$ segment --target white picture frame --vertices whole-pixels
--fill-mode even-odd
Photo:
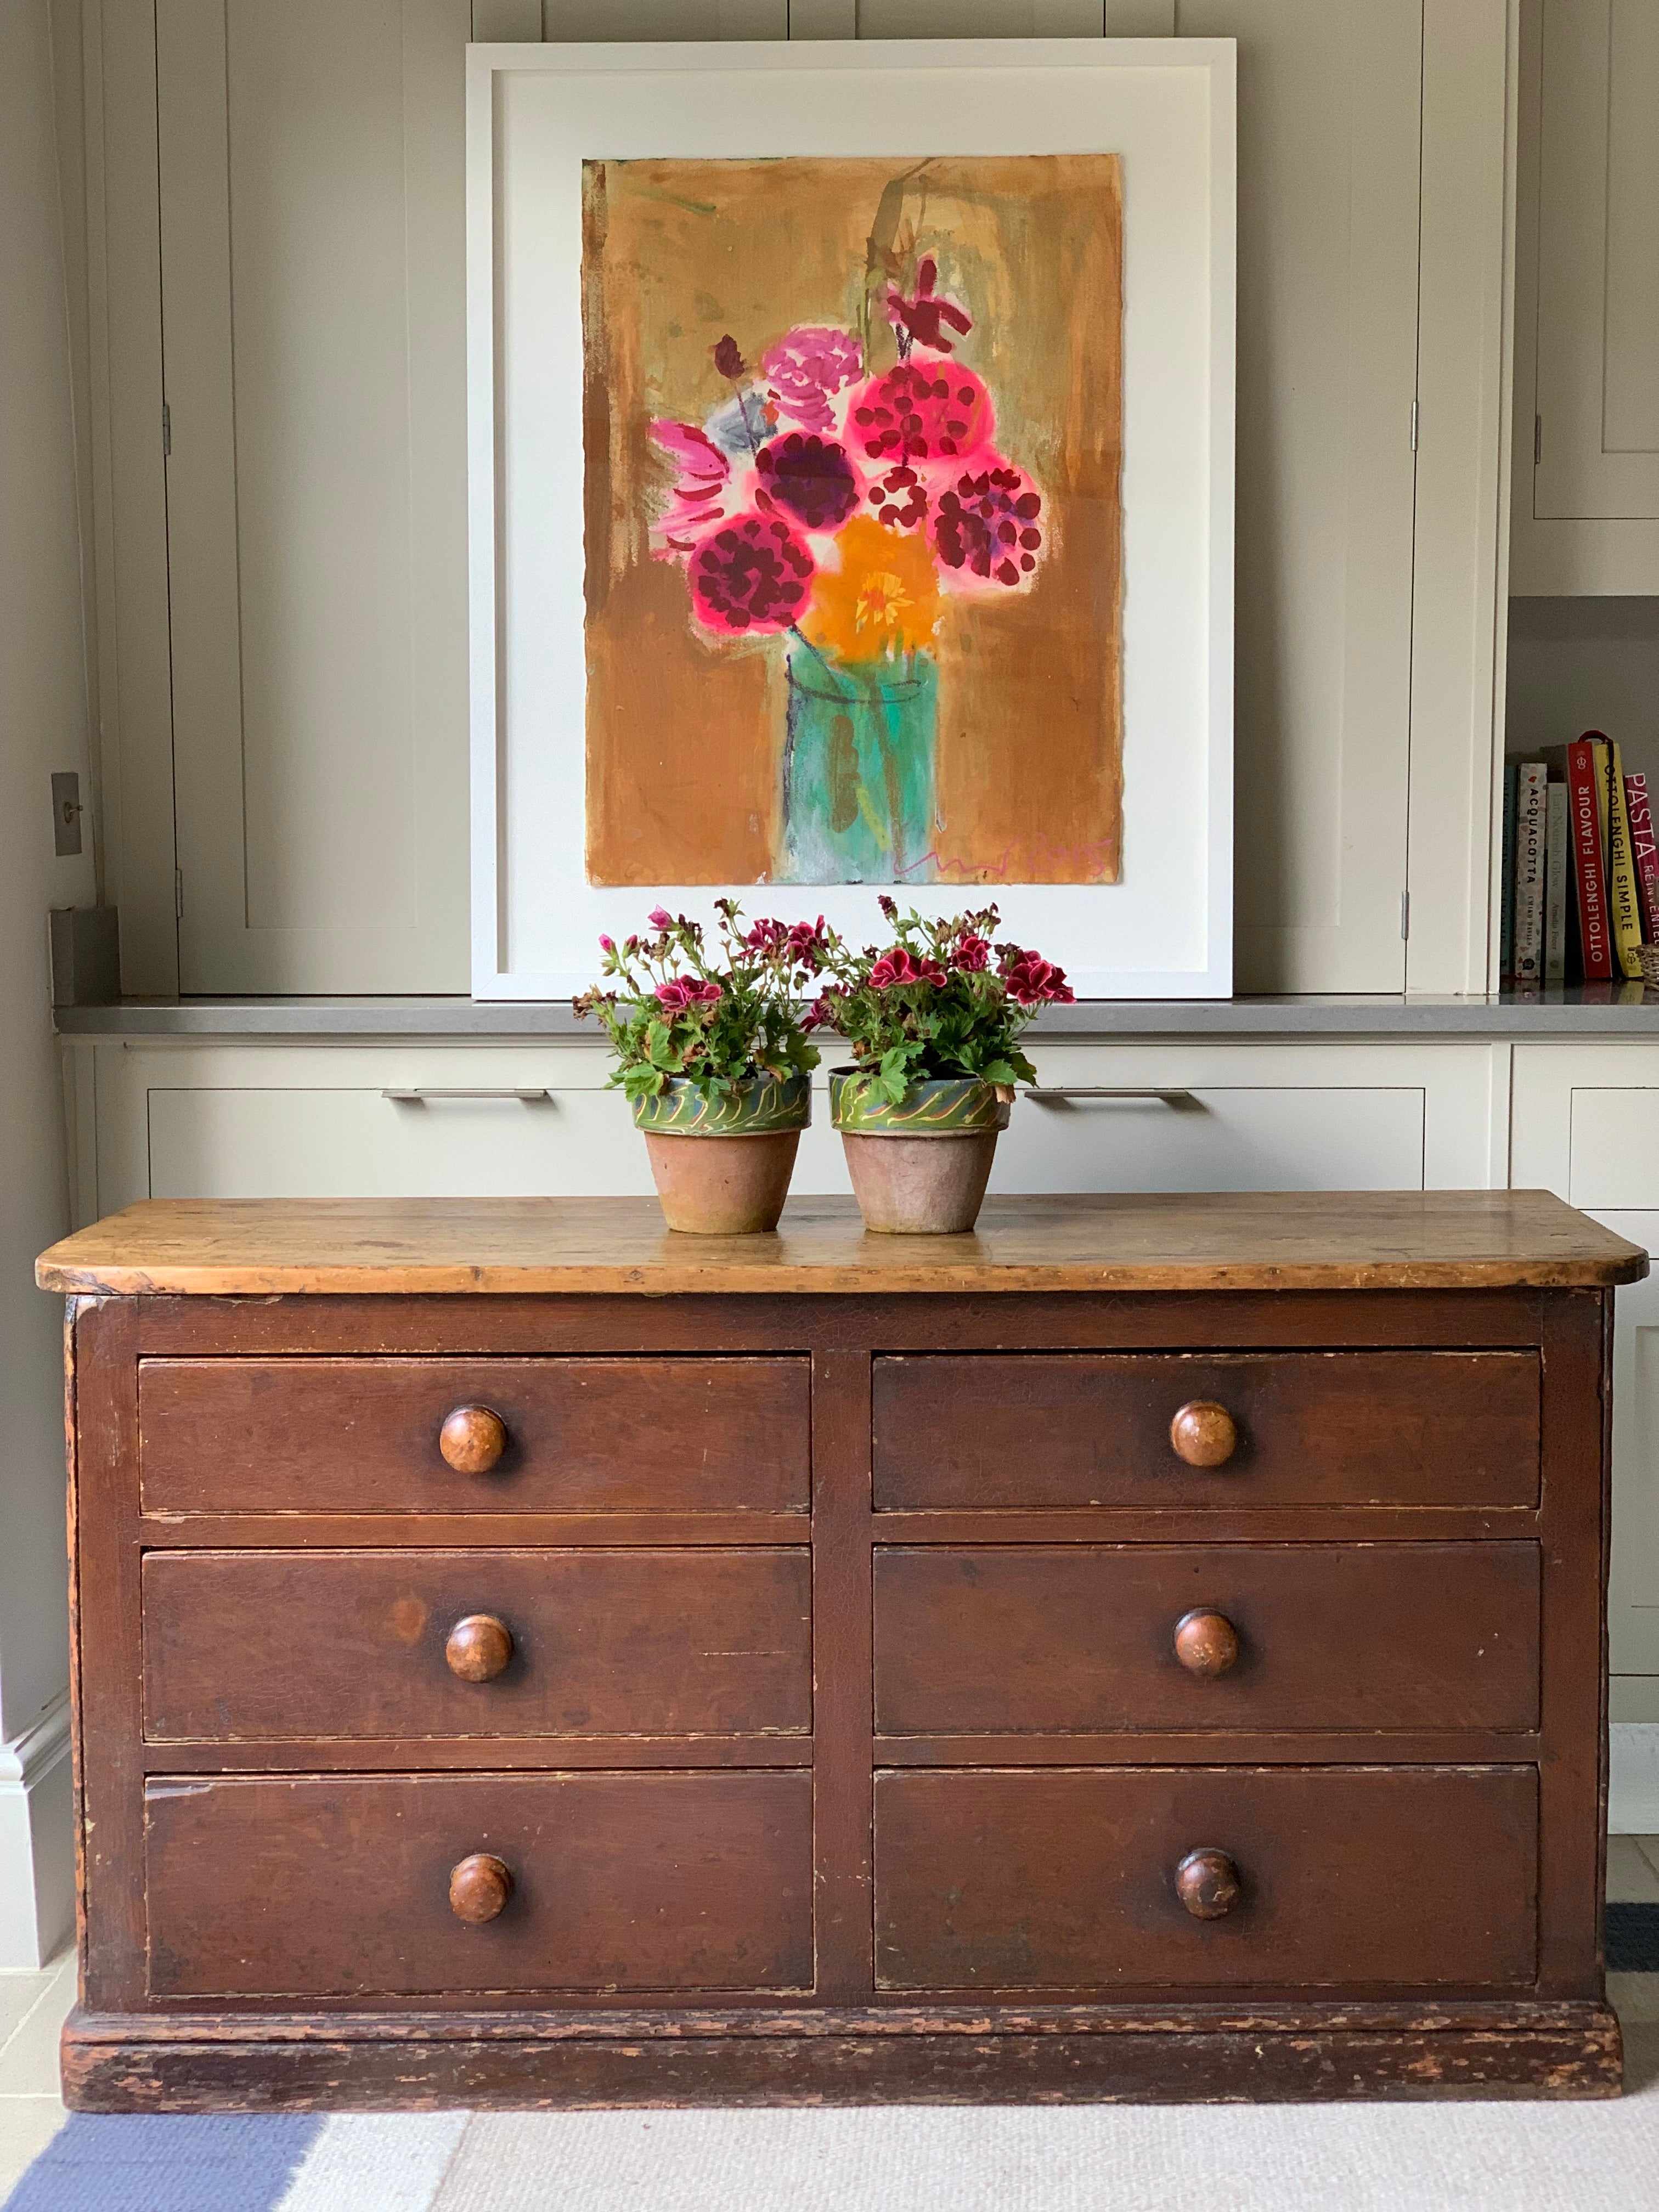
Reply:
[[[1232,986],[1233,611],[1236,260],[1236,64],[1231,40],[1118,40],[479,46],[468,51],[467,249],[472,992],[481,1000],[556,1000],[593,980],[600,932],[623,937],[658,902],[708,919],[722,886],[595,887],[585,876],[580,171],[585,158],[1118,152],[1124,159],[1123,860],[1117,884],[931,886],[898,892],[903,902],[938,914],[996,897],[1009,935],[1064,965],[1080,999],[1227,997]],[[858,943],[878,934],[874,886],[728,885],[750,913],[827,916]],[[906,106],[938,122],[896,130],[882,118]]]

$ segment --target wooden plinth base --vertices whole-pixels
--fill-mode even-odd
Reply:
[[[1415,2012],[1381,2006],[1270,2008],[1250,2013],[1197,2005],[1153,2016],[1143,2011],[735,2013],[679,2016],[604,2014],[148,2016],[71,2014],[63,2037],[64,2100],[76,2110],[109,2112],[851,2105],[907,2103],[1259,2102],[1322,2100],[1614,2096],[1621,2091],[1622,2050],[1617,2018],[1602,2004],[1467,2005]]]

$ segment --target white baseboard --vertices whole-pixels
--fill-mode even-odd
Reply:
[[[1659,1722],[1614,1723],[1610,1726],[1609,1833],[1619,1834],[1659,1835]]]
[[[58,1953],[74,1925],[73,1822],[69,1703],[66,1690],[17,1738],[0,1744],[0,1970],[38,1967]]]

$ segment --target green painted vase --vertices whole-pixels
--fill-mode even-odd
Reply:
[[[798,648],[787,661],[787,708],[782,793],[784,860],[779,880],[801,884],[927,883],[935,878],[938,670],[930,655],[916,654],[890,669],[848,665],[811,649]]]
[[[929,1079],[913,1084],[897,1106],[871,1096],[864,1076],[855,1066],[831,1070],[829,1083],[833,1127],[844,1133],[918,1138],[952,1137],[999,1131],[1007,1126],[1010,1108],[995,1085],[979,1079]]]

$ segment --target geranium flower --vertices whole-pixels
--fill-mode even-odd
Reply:
[[[673,978],[656,985],[655,996],[665,1009],[672,1012],[684,1011],[695,1006],[716,1004],[722,996],[721,986],[711,980]]]
[[[926,648],[933,639],[939,612],[938,574],[927,540],[919,535],[900,536],[866,515],[854,516],[835,539],[840,567],[819,570],[803,629],[811,643],[848,663],[875,661]]]
[[[948,568],[1008,586],[1018,586],[1035,569],[1043,550],[1040,495],[1025,471],[996,455],[984,470],[963,474],[937,503],[932,533],[939,555]]]
[[[797,430],[774,439],[762,447],[756,459],[757,480],[763,494],[769,494],[811,531],[833,530],[848,519],[860,501],[860,485],[851,460],[842,443]]]
[[[987,939],[970,931],[963,931],[950,951],[952,966],[965,973],[981,973],[988,967],[991,947]]]
[[[730,460],[720,447],[696,425],[661,417],[649,425],[653,441],[675,465],[677,474],[671,505],[651,531],[652,549],[659,558],[682,557],[692,550],[696,541],[714,522],[725,519],[732,490]]]
[[[825,940],[825,917],[821,914],[815,923],[799,922],[792,927],[787,935],[787,948],[793,961],[817,972],[822,968],[828,949]]]
[[[699,543],[690,558],[689,576],[695,612],[705,626],[720,633],[734,635],[787,629],[794,624],[805,604],[816,564],[791,526],[781,517],[749,514],[717,527]]]
[[[934,295],[938,266],[931,256],[918,264],[916,295],[907,299],[896,287],[889,286],[886,305],[890,320],[915,343],[949,355],[953,349],[951,340],[943,335],[942,324],[963,336],[972,327],[971,319],[963,309],[948,298]]]
[[[939,986],[948,981],[945,969],[938,962],[925,956],[919,959],[901,945],[878,958],[872,968],[868,980],[872,988],[880,990],[915,984]]]
[[[835,416],[830,399],[861,374],[862,358],[858,341],[848,332],[824,326],[796,326],[762,356],[761,370],[768,383],[768,394],[781,416],[808,429],[824,430],[833,428]]]
[[[1014,947],[1004,947],[1003,981],[1009,995],[1023,1006],[1048,1002],[1073,1002],[1075,994],[1066,981],[1063,970],[1036,953]]]
[[[988,444],[994,431],[994,411],[989,393],[982,380],[969,369],[953,363],[911,361],[866,382],[854,397],[848,412],[848,434],[871,461],[906,462],[918,468],[939,460],[964,460]]]
[[[652,927],[659,930],[672,927],[674,917],[665,908],[659,905],[651,910],[647,918]]]
[[[787,925],[774,918],[763,918],[756,922],[742,940],[745,950],[759,954],[768,956],[774,954],[787,944],[789,933]]]
[[[821,995],[807,1010],[802,1018],[801,1025],[804,1030],[809,1032],[815,1029],[832,1025],[836,1017],[836,1009],[829,999]]]

